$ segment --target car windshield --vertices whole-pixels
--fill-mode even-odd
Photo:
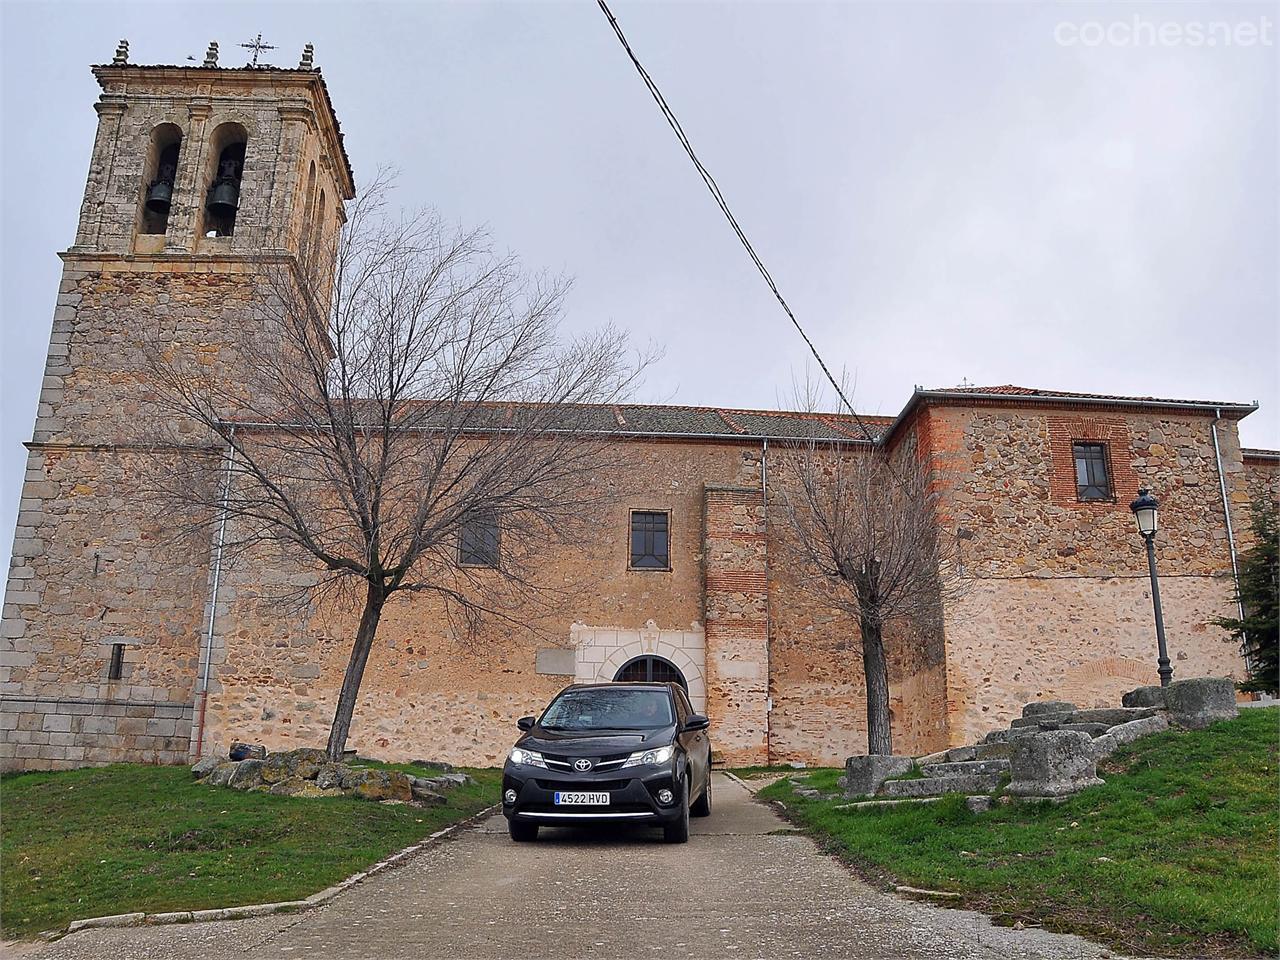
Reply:
[[[622,730],[649,729],[672,725],[674,721],[669,691],[657,688],[651,689],[594,687],[567,690],[553,701],[541,718],[541,726],[548,729],[579,730],[618,729]]]

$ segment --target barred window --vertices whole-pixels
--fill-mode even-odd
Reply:
[[[670,568],[669,557],[669,516],[668,512],[650,511],[632,511],[631,516],[630,543],[630,566],[634,569],[666,570]]]
[[[1078,500],[1085,501],[1108,500],[1112,498],[1111,486],[1108,465],[1107,449],[1105,444],[1077,442],[1073,444]]]
[[[466,566],[497,567],[499,558],[500,529],[496,512],[489,510],[473,511],[463,522],[459,538],[459,564]]]

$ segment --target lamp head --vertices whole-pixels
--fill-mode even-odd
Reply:
[[[1158,528],[1158,500],[1151,494],[1149,489],[1144,487],[1139,490],[1138,497],[1131,503],[1130,508],[1134,515],[1140,534],[1148,538],[1154,536]]]

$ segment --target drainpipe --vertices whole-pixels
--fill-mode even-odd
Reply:
[[[766,635],[765,662],[766,698],[765,734],[766,748],[766,765],[772,764],[771,733],[771,714],[773,706],[771,694],[771,615],[769,603],[769,554],[768,471],[767,467],[768,437],[762,439],[761,476],[765,546],[766,587],[765,591]]]
[[[220,511],[214,549],[212,579],[208,618],[199,671],[198,692],[199,701],[195,749],[195,760],[202,756],[211,657],[214,635],[228,512],[228,501],[232,461],[232,446],[228,443],[224,464],[223,477],[219,499]],[[234,426],[230,433],[234,437]]]
[[[1233,580],[1236,594],[1236,603],[1240,621],[1246,617],[1240,595],[1240,584],[1236,550],[1227,489],[1219,443],[1217,425],[1221,418],[1221,411],[1219,407],[1215,412],[1215,419],[1211,425],[1211,432],[1218,474],[1232,569]]]

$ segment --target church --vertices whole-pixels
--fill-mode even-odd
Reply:
[[[246,740],[277,750],[324,744],[350,648],[352,625],[341,613],[281,612],[263,589],[297,571],[216,563],[216,549],[166,554],[166,520],[137,495],[142,424],[166,416],[149,387],[137,330],[157,328],[231,381],[240,363],[233,332],[258,310],[255,263],[298,256],[303,236],[335,235],[357,189],[329,92],[308,46],[296,68],[221,68],[215,44],[198,66],[133,65],[124,42],[111,62],[92,69],[101,87],[97,128],[75,239],[60,255],[64,264],[27,466],[0,628],[0,769],[51,769],[125,761],[180,764]],[[1122,691],[1157,680],[1150,579],[1128,504],[1146,486],[1162,503],[1157,555],[1174,676],[1245,676],[1240,648],[1213,620],[1233,613],[1234,575],[1255,497],[1280,497],[1280,451],[1241,449],[1237,426],[1256,404],[1104,395],[998,386],[912,390],[896,417],[862,417],[889,450],[909,441],[923,454],[961,537],[968,590],[929,631],[889,641],[892,723],[896,752],[919,754],[970,741],[1010,721],[1033,698],[1067,699],[1085,707],[1114,704]],[[574,599],[528,640],[508,636],[461,646],[436,614],[414,601],[387,608],[365,677],[348,746],[389,761],[423,758],[473,765],[498,764],[516,735],[514,724],[572,681],[676,680],[711,721],[717,762],[836,764],[866,750],[865,703],[856,623],[812,597],[778,554],[779,518],[770,512],[770,451],[800,433],[799,413],[684,406],[620,405],[607,410],[631,499],[601,515],[591,544],[550,551],[544,560]],[[843,417],[822,419],[833,440],[854,437]]]

